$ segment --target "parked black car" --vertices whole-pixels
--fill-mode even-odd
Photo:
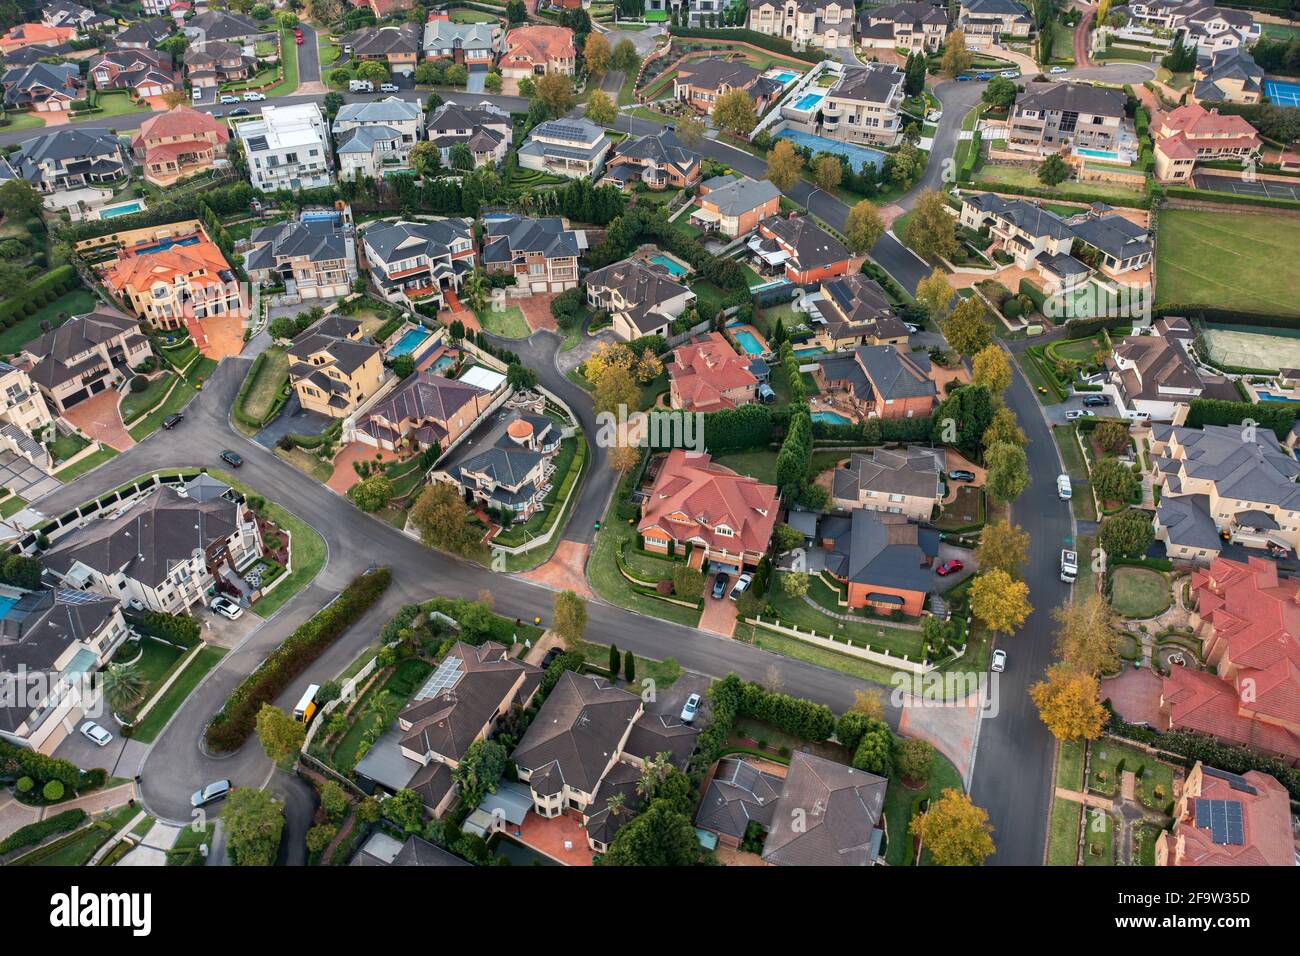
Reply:
[[[727,594],[730,577],[726,572],[720,572],[717,576],[712,592],[713,599],[721,599]]]
[[[176,413],[166,417],[162,423],[162,427],[169,430],[173,428],[183,420],[184,416],[182,413]]]
[[[1111,398],[1107,395],[1094,395],[1089,395],[1084,397],[1082,403],[1086,407],[1090,407],[1111,406]]]
[[[221,459],[233,467],[238,468],[242,466],[242,456],[231,450],[224,450],[221,454]]]

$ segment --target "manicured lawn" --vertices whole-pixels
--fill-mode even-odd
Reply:
[[[950,761],[936,751],[929,779],[924,787],[914,790],[907,789],[897,777],[890,777],[886,793],[884,809],[889,835],[889,843],[886,853],[886,862],[892,866],[912,865],[913,859],[912,838],[908,831],[914,808],[919,809],[921,799],[937,800],[941,797],[943,790],[950,788],[964,792],[960,776]],[[923,865],[927,862],[928,852],[923,849],[921,861]]]
[[[65,461],[71,458],[89,445],[90,441],[78,433],[59,434],[59,436],[48,447],[54,461]]]
[[[115,662],[123,663],[136,660],[134,666],[144,684],[143,693],[135,705],[121,715],[128,719],[153,696],[185,652],[180,648],[146,636],[138,644],[128,641],[115,657]]]
[[[116,450],[108,446],[104,446],[99,450],[74,464],[55,473],[54,477],[61,482],[67,483],[88,472],[119,454]]]
[[[1148,568],[1122,566],[1113,569],[1111,584],[1111,603],[1116,612],[1126,617],[1142,619],[1154,617],[1168,608],[1171,602],[1171,594],[1168,582],[1162,573]]]
[[[726,294],[720,287],[708,280],[700,280],[690,284],[690,288],[698,297],[697,308],[701,317],[713,317],[722,307]]]
[[[215,667],[228,651],[222,647],[208,646],[199,651],[189,662],[164,695],[134,729],[133,739],[146,743],[154,741],[172,715],[188,697],[207,673]]]
[[[1013,187],[1040,189],[1047,188],[1038,180],[1036,170],[995,164],[986,164],[975,172],[975,180]],[[1142,190],[1128,188],[1119,184],[1088,182],[1081,183],[1069,182],[1061,185],[1060,189],[1075,195],[1086,195],[1095,199],[1123,205],[1139,199],[1145,194]]]
[[[340,47],[328,39],[324,30],[317,32],[318,54],[319,62],[323,71],[333,65],[340,55]]]
[[[892,626],[886,622],[862,617],[851,622],[829,617],[800,597],[791,597],[785,594],[782,584],[783,575],[777,575],[769,592],[768,599],[777,609],[784,624],[797,626],[801,630],[815,630],[822,636],[833,636],[838,640],[850,640],[854,645],[886,650],[897,655],[905,654],[915,661],[923,652],[924,642],[920,631]],[[818,578],[813,578],[808,594],[820,605],[830,608],[835,598],[829,587]],[[848,608],[838,608],[835,613],[848,613]]]
[[[1236,309],[1293,315],[1300,314],[1300,297],[1295,296],[1293,271],[1278,265],[1289,264],[1300,241],[1300,220],[1260,213],[1242,215],[1194,210],[1164,210],[1159,214],[1156,303],[1230,304]]]
[[[84,314],[92,309],[96,301],[95,296],[88,290],[78,287],[45,306],[29,317],[18,320],[15,324],[0,331],[0,355],[13,355],[19,352],[23,346],[41,335],[41,323],[48,320],[52,326],[57,326],[74,314]]]
[[[14,494],[10,494],[0,502],[0,518],[7,518],[21,510],[27,505],[27,501],[19,495]]]
[[[15,112],[4,113],[10,122],[2,128],[6,131],[19,131],[44,127],[45,121],[37,112]]]
[[[1082,789],[1084,780],[1083,775],[1084,745],[1078,741],[1068,741],[1060,744],[1056,779],[1057,786],[1072,790],[1078,791]]]
[[[283,61],[283,77],[280,82],[263,91],[268,98],[292,94],[298,87],[298,72],[297,47],[292,29],[281,29],[280,34],[280,43]]]
[[[127,91],[116,91],[97,94],[96,104],[100,112],[93,114],[96,119],[138,112],[148,112],[154,108],[145,103],[138,103],[132,100]]]
[[[666,566],[668,562],[635,554],[636,535],[634,526],[618,519],[616,502],[611,502],[589,557],[587,568],[589,581],[596,594],[619,607],[693,627],[698,625],[701,614],[700,609],[680,606],[640,592],[620,573],[616,558],[620,545],[626,542],[629,565],[637,572],[644,572],[639,561],[652,561]]]
[[[492,15],[487,13],[465,9],[453,9],[449,14],[451,22],[456,23],[494,23],[498,21],[498,17]]]
[[[769,484],[775,484],[777,452],[768,449],[729,453],[717,456],[714,461],[739,473]]]
[[[1084,866],[1114,866],[1114,846],[1115,822],[1103,811],[1090,808],[1087,812],[1084,823]]]
[[[137,442],[141,441],[157,430],[168,416],[182,410],[198,392],[188,383],[180,380],[172,389],[166,399],[157,409],[145,416],[133,427],[129,429],[130,436]]]
[[[138,392],[129,389],[123,397],[119,406],[123,422],[128,425],[134,422],[161,401],[177,377],[172,373],[166,372],[148,381],[146,388]]]
[[[1103,738],[1092,743],[1088,768],[1088,789],[1109,796],[1118,793],[1122,771],[1131,771],[1136,775],[1137,795],[1143,806],[1163,812],[1173,797],[1174,767],[1157,759],[1139,748],[1108,738]]]
[[[934,526],[942,530],[954,530],[973,527],[985,523],[985,508],[984,493],[982,489],[971,485],[961,485],[957,490],[956,497],[952,503],[943,507],[939,518],[934,522]]]
[[[1083,807],[1080,803],[1058,798],[1053,803],[1049,827],[1047,860],[1048,866],[1075,866],[1077,862],[1080,817]]]
[[[301,448],[283,449],[276,447],[273,452],[276,456],[293,465],[319,483],[324,484],[332,476],[333,468],[329,463],[321,461],[316,455],[309,451]]]
[[[887,686],[896,672],[890,668],[865,660],[815,645],[760,627],[737,623],[733,637],[780,655],[844,673],[865,681]]]
[[[682,666],[671,657],[661,661],[634,656],[635,660],[634,676],[637,681],[648,679],[653,680],[657,689],[666,689],[681,676]],[[581,651],[588,663],[607,672],[609,661],[609,645],[578,641],[575,649]]]
[[[506,338],[526,338],[532,333],[519,306],[510,306],[503,311],[498,312],[487,308],[477,315],[480,324],[485,331]]]

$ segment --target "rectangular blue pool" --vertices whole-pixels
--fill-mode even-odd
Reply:
[[[1266,391],[1256,390],[1256,393],[1261,401],[1284,402],[1293,402],[1297,400],[1280,395],[1276,395]]]
[[[764,354],[764,349],[755,336],[749,329],[738,329],[733,331],[733,336],[747,354],[751,356],[757,356]]]
[[[881,151],[795,130],[785,130],[778,134],[778,138],[788,139],[797,146],[811,149],[814,154],[829,153],[845,157],[855,170],[860,170],[863,165],[869,164],[878,168],[885,154]]]
[[[18,598],[0,595],[0,619],[6,617],[9,612],[17,602]]]
[[[680,278],[686,275],[688,270],[684,266],[661,254],[657,254],[650,257],[649,261],[662,267],[675,278]]]
[[[396,343],[388,350],[387,355],[391,358],[412,354],[432,333],[422,328],[413,328],[407,330]]]
[[[823,100],[825,96],[824,92],[811,92],[803,94],[800,98],[794,105],[794,109],[802,112],[811,110],[819,103]]]
[[[198,244],[200,240],[197,234],[180,238],[164,238],[150,245],[136,248],[133,253],[140,256],[168,250],[174,247],[184,247]]]
[[[132,201],[102,208],[99,212],[99,219],[105,220],[125,215],[129,215],[141,212],[145,207],[143,202],[139,200]]]

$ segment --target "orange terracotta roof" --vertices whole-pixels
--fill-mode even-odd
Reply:
[[[544,63],[552,59],[576,58],[573,30],[565,27],[542,25],[531,25],[511,29],[507,36],[507,50],[506,55],[508,59],[538,63]]]
[[[1168,708],[1172,727],[1192,730],[1212,736],[1222,741],[1274,754],[1284,754],[1293,760],[1300,759],[1300,737],[1281,726],[1251,717],[1240,710],[1238,692],[1231,683],[1206,672],[1174,666],[1169,677],[1163,679],[1161,695]]]
[[[737,554],[741,551],[761,551],[766,549],[777,517],[778,501],[776,488],[712,463],[709,454],[673,449],[668,455],[643,506],[638,532],[661,538],[670,537],[681,543],[695,541],[711,548]],[[720,526],[730,529],[732,534],[719,533]]]
[[[150,289],[161,283],[171,287],[179,277],[186,276],[189,286],[202,285],[216,286],[224,282],[218,273],[231,269],[219,248],[209,240],[201,239],[198,243],[187,246],[174,246],[167,250],[140,255],[130,255],[119,259],[105,275],[105,285],[117,292],[129,290],[142,292]]]
[[[182,105],[161,114],[143,123],[133,140],[133,145],[146,144],[150,140],[189,136],[197,138],[206,138],[206,134],[215,133],[219,143],[225,143],[229,138],[229,132],[226,126],[208,114]]]
[[[53,27],[40,22],[19,24],[9,29],[0,40],[0,44],[11,49],[16,49],[24,46],[42,44],[55,45],[75,39],[77,32],[75,28],[63,27]]]
[[[730,390],[757,385],[757,379],[749,370],[749,359],[739,356],[720,332],[714,332],[675,350],[672,361],[665,366],[684,409],[691,411],[705,411],[735,407],[735,402],[722,393]]]
[[[1171,835],[1175,848],[1181,842],[1182,855],[1171,854],[1170,865],[1191,866],[1296,866],[1296,846],[1291,831],[1289,797],[1285,788],[1271,775],[1252,770],[1236,778],[1203,767],[1199,791],[1187,790],[1187,812],[1176,823]],[[1212,800],[1238,804],[1242,812],[1242,843],[1214,843],[1214,831],[1203,818],[1198,819],[1198,800]]]

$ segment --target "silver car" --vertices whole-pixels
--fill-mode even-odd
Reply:
[[[688,724],[692,723],[695,717],[702,699],[700,693],[692,693],[688,698],[680,714],[680,718],[683,722]]]
[[[100,725],[92,721],[88,721],[80,727],[80,733],[93,743],[100,747],[106,746],[113,741],[113,736],[104,728]]]
[[[191,806],[197,808],[227,797],[233,788],[229,780],[219,780],[194,793],[191,798]]]

